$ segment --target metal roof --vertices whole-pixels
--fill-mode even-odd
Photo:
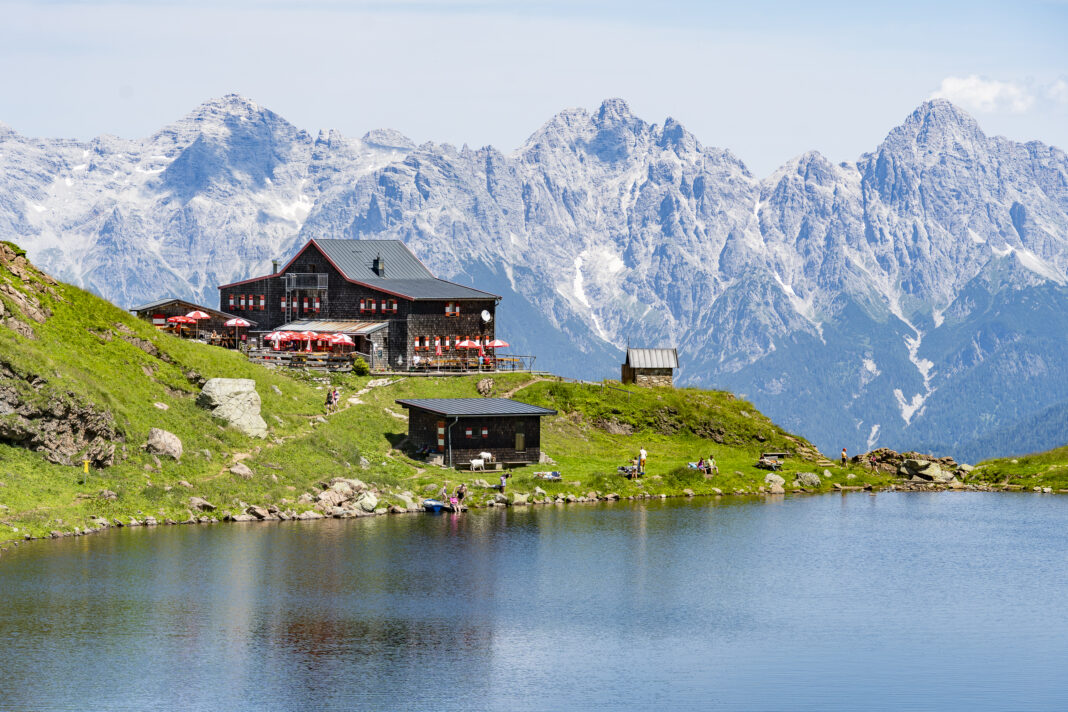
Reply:
[[[413,280],[434,279],[434,275],[428,269],[402,241],[395,240],[327,239],[314,239],[315,243],[321,250],[348,279],[364,282],[387,280]],[[373,271],[373,262],[379,255],[383,259],[385,276],[381,277]]]
[[[678,368],[678,357],[676,348],[627,348],[626,364],[633,368]]]
[[[220,286],[221,289],[279,276],[295,264],[308,248],[314,245],[341,274],[345,279],[412,300],[431,299],[500,299],[497,295],[437,278],[401,240],[361,239],[313,239],[304,245],[278,273],[244,280]],[[374,261],[381,256],[384,276],[374,272]]]
[[[448,417],[528,416],[538,416],[555,415],[557,411],[504,398],[441,398],[439,399],[399,399],[394,402],[404,407],[422,409]]]
[[[353,335],[368,335],[388,326],[388,322],[384,321],[371,322],[365,321],[335,320],[296,320],[278,327],[271,331],[310,331],[332,333],[341,333]]]
[[[420,279],[404,280],[387,279],[383,280],[363,280],[364,284],[382,289],[386,291],[407,296],[417,300],[422,299],[471,299],[494,300],[498,296],[493,294],[462,285],[438,279]]]
[[[158,308],[170,304],[179,303],[188,306],[191,310],[200,310],[205,312],[227,320],[236,317],[237,315],[224,312],[217,309],[196,304],[188,300],[180,298],[167,298],[132,307],[128,310],[135,313]],[[258,322],[243,316],[241,316],[254,325]]]

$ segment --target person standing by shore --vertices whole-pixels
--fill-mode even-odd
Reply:
[[[841,452],[841,465],[844,466],[846,465],[848,461],[847,450],[844,446]]]
[[[642,446],[639,453],[639,475],[644,477],[646,468],[646,462],[648,454],[644,446]]]

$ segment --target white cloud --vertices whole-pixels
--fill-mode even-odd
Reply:
[[[1046,95],[1049,100],[1059,105],[1068,105],[1068,81],[1061,77],[1046,88]]]
[[[942,80],[940,88],[932,94],[930,98],[945,98],[971,110],[988,113],[1003,111],[1014,113],[1024,113],[1031,109],[1035,102],[1035,97],[1029,87],[1019,83],[988,79],[974,74],[966,77],[949,76]]]

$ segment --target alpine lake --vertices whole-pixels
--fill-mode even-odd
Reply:
[[[0,709],[5,710],[402,710],[571,710],[622,709],[841,710],[1068,710],[1068,629],[1063,601],[1068,590],[1068,497],[1027,493],[887,493],[677,500],[502,508],[456,514],[395,516],[306,522],[117,529],[93,536],[25,543],[0,558]]]

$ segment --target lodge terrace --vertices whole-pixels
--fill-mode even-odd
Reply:
[[[375,370],[451,370],[515,368],[517,359],[496,352],[504,344],[496,339],[494,318],[499,295],[436,278],[403,242],[396,240],[312,239],[275,273],[220,286],[220,309],[254,318],[258,326],[250,333],[265,347],[250,353],[251,357],[268,362],[342,335],[351,340],[351,352],[364,357]],[[299,334],[316,334],[306,339]]]

